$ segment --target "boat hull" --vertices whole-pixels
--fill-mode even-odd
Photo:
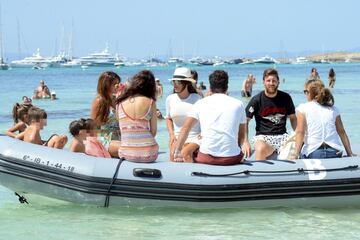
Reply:
[[[256,208],[279,207],[344,207],[360,205],[360,171],[357,165],[359,158],[355,157],[339,159],[308,159],[295,162],[275,160],[262,162],[248,161],[244,164],[233,166],[213,166],[201,164],[181,163],[169,163],[166,156],[162,153],[158,162],[150,164],[135,163],[116,159],[107,159],[88,156],[26,143],[0,135],[0,184],[20,194],[34,194],[76,203],[103,206],[108,201],[109,205],[134,206],[179,207],[202,208]],[[229,173],[240,173],[233,175]]]

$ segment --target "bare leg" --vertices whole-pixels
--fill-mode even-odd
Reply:
[[[118,150],[120,146],[121,141],[117,140],[112,140],[109,145],[109,149],[108,150],[111,156],[114,157],[119,158],[118,151]]]
[[[68,140],[67,136],[63,135],[59,136],[56,142],[54,147],[59,149],[63,149],[66,144]]]
[[[265,142],[261,140],[259,140],[255,142],[255,159],[258,160],[266,160],[267,157],[271,155],[274,151],[273,147],[268,144]]]

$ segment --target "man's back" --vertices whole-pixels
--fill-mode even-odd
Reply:
[[[40,134],[40,130],[35,127],[36,126],[30,125],[29,128],[28,126],[24,132],[24,136],[23,140],[26,142],[32,143],[35,144],[42,145],[42,142]]]
[[[238,145],[238,141],[239,125],[246,122],[244,107],[241,101],[223,94],[215,94],[198,101],[194,106],[189,116],[199,120],[201,128],[201,132],[202,140],[200,150],[203,153],[221,157],[232,156],[238,155],[240,151],[240,147]]]

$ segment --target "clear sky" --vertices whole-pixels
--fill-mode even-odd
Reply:
[[[81,56],[104,49],[107,42],[112,53],[118,52],[129,57],[147,57],[152,54],[167,56],[171,51],[173,55],[181,55],[238,56],[262,52],[296,52],[312,50],[349,50],[360,47],[360,13],[360,0],[339,0],[335,1],[323,0],[218,0],[107,0],[96,1],[84,0],[0,0],[2,7],[2,21],[5,52],[18,53],[18,35],[17,21],[20,29],[22,51],[32,53],[39,47],[43,56],[52,55],[60,46],[61,42],[65,42],[67,48],[73,21],[73,45],[74,55]],[[62,38],[62,27],[65,31]]]

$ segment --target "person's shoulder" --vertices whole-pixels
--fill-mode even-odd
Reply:
[[[192,93],[190,94],[191,98],[192,98],[196,100],[198,100],[202,99],[202,96],[198,93]]]
[[[288,93],[284,91],[278,90],[278,96],[284,98],[292,99],[291,95]]]
[[[260,100],[264,95],[264,91],[265,90],[261,91],[255,95],[249,100],[252,102],[256,101],[260,101]]]
[[[16,123],[14,127],[19,128],[26,128],[27,126],[25,122],[21,121],[20,121]]]
[[[175,93],[173,93],[169,95],[166,97],[166,102],[170,102],[174,101],[179,100],[179,98],[177,94]]]
[[[145,96],[138,96],[134,97],[134,100],[141,103],[149,104],[155,102],[153,99]],[[130,100],[128,99],[127,99],[128,101]]]
[[[296,108],[297,111],[301,112],[305,109],[306,109],[309,103],[310,102],[305,102],[307,103],[300,103]]]
[[[241,109],[245,107],[244,103],[242,103],[244,102],[236,98],[232,97],[230,97],[231,99],[231,101],[234,105],[235,106],[238,108],[242,108]]]
[[[340,115],[340,112],[339,107],[338,109],[335,105],[333,106],[332,107],[333,112],[334,111],[336,115]]]
[[[296,107],[297,112],[298,111],[303,112],[307,111],[311,111],[311,109],[319,110],[320,107],[321,109],[321,104],[320,106],[317,102],[313,101],[307,101],[309,102],[301,103]]]
[[[284,91],[280,90],[278,90],[278,94],[281,96],[289,96],[290,98],[290,94]]]
[[[175,93],[171,93],[173,94],[168,95],[166,98],[167,101],[173,98],[175,98],[173,97],[177,94]]]

